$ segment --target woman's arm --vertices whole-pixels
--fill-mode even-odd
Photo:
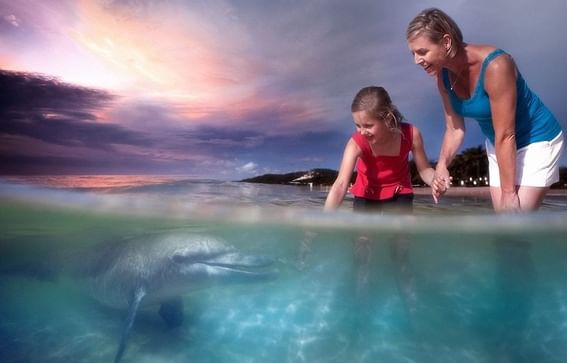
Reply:
[[[448,168],[458,151],[464,139],[465,129],[465,125],[463,117],[454,112],[450,103],[449,95],[445,88],[441,75],[438,75],[437,81],[438,85],[438,89],[441,96],[443,105],[445,122],[445,131],[441,148],[436,168],[436,172],[442,176],[447,178],[449,177]]]
[[[338,175],[329,192],[325,204],[324,209],[328,210],[337,208],[342,204],[350,183],[356,160],[361,154],[361,150],[353,139],[351,137],[345,148]]]
[[[456,113],[451,106],[448,93],[444,86],[441,73],[437,78],[437,82],[438,90],[441,96],[444,111],[445,125],[445,131],[439,157],[435,169],[432,185],[431,184],[433,198],[437,204],[439,198],[450,187],[451,177],[449,174],[448,167],[453,160],[464,139],[465,127],[464,118]]]
[[[495,210],[506,211],[519,210],[520,206],[515,184],[516,170],[516,141],[515,137],[517,93],[516,88],[517,74],[515,65],[510,55],[501,55],[493,60],[487,67],[484,82],[486,91],[489,97],[494,131],[494,145],[499,168],[501,195],[500,205],[495,205]]]

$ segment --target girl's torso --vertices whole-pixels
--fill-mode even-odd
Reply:
[[[351,189],[352,194],[357,197],[375,200],[387,200],[392,198],[397,195],[412,194],[413,192],[409,167],[408,157],[413,145],[413,139],[412,126],[407,123],[402,123],[401,128],[401,135],[398,152],[394,154],[392,151],[396,149],[395,145],[389,148],[383,150],[371,146],[366,138],[356,131],[352,136],[353,139],[360,148],[362,153],[356,163],[357,177],[355,182]],[[381,150],[384,154],[380,153]]]

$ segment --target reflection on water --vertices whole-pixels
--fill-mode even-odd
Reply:
[[[157,286],[178,293],[160,314],[160,304],[140,306],[121,362],[538,362],[560,362],[567,353],[567,287],[562,280],[567,272],[566,214],[560,212],[513,216],[460,213],[419,214],[412,216],[359,216],[346,211],[330,214],[307,209],[208,205],[200,206],[137,196],[73,194],[11,189],[2,195],[0,207],[0,356],[4,362],[106,362],[114,360],[129,308],[103,301],[118,291],[127,291],[126,280],[106,279],[107,289],[95,290],[84,276],[103,276],[115,266],[122,266],[117,276],[125,276],[133,259],[112,260],[124,240],[147,275],[158,270],[154,253],[142,252],[158,246],[161,235],[208,235],[226,242],[245,255],[272,257],[278,278],[247,283],[211,284],[207,282],[187,286],[160,270],[158,275],[166,277]],[[209,271],[184,264],[212,253],[211,265],[223,272],[231,267],[213,247],[194,257],[179,256],[166,259],[185,271],[205,274]],[[162,318],[164,314],[174,314],[169,326]],[[183,318],[176,317],[181,303]]]

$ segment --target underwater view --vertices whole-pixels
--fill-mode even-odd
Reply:
[[[539,213],[516,215],[494,215],[488,199],[474,196],[446,197],[436,206],[428,195],[416,195],[414,215],[354,215],[348,198],[339,211],[331,213],[321,211],[327,190],[317,187],[269,185],[162,177],[57,177],[32,180],[5,179],[0,185],[0,361],[5,362],[462,362],[562,362],[567,354],[567,286],[563,280],[567,273],[567,196],[550,194]]]

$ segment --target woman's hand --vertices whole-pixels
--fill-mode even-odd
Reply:
[[[440,168],[435,170],[435,171],[431,185],[432,193],[433,198],[435,203],[437,204],[440,197],[450,188],[452,179],[449,174],[448,170],[445,168]]]
[[[501,195],[499,209],[498,207],[497,212],[517,213],[521,211],[519,198],[517,193],[515,192],[502,192]]]

